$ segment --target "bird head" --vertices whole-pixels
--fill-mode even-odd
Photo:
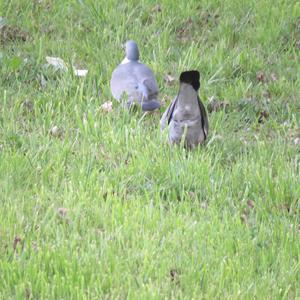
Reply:
[[[197,71],[194,70],[190,71],[186,71],[181,73],[180,78],[180,83],[184,83],[192,85],[192,87],[196,90],[194,91],[198,91],[200,87],[200,73]]]
[[[138,47],[135,41],[131,40],[127,41],[126,44],[125,48],[126,54],[126,58],[129,60],[134,61],[138,61],[139,59],[139,52]]]

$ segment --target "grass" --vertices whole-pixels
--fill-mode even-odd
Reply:
[[[300,6],[297,0],[225,1],[161,1],[159,7],[152,1],[55,1],[5,0],[0,6],[0,15],[7,19],[6,31],[1,30],[0,67],[0,299],[226,299],[300,299],[300,182],[299,159],[300,89],[299,74]],[[209,113],[210,131],[208,144],[189,154],[179,148],[170,148],[159,129],[159,120],[168,103],[177,93],[177,79],[181,71],[191,68],[201,70],[200,95],[206,106],[212,96],[229,103],[228,108]],[[163,106],[159,114],[148,115],[141,121],[141,114],[124,111],[112,98],[109,87],[111,72],[124,56],[121,46],[128,39],[135,39],[140,47],[142,61],[151,66],[157,77]],[[61,73],[46,67],[46,56],[60,56],[65,62],[90,70],[86,78],[76,78],[71,72]],[[113,101],[113,113],[102,112],[99,106],[106,101]],[[168,73],[177,78],[175,82],[166,82],[163,77]],[[57,134],[50,134],[55,125],[59,130]]]

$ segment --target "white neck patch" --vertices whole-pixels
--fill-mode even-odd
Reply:
[[[133,61],[134,60],[129,60],[126,56],[121,63],[122,64],[126,64]],[[137,62],[139,62],[138,60]]]

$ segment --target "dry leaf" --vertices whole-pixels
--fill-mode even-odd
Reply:
[[[59,70],[60,69],[64,71],[68,71],[68,68],[64,61],[61,58],[57,57],[51,57],[47,56],[46,59],[49,65],[50,65],[54,66],[55,70]],[[88,71],[89,70],[83,69],[77,69],[73,66],[74,75],[80,77],[84,77],[87,75]]]
[[[268,119],[269,115],[270,114],[266,111],[262,111],[261,113],[260,111],[260,115],[258,119],[258,123],[264,123],[265,120]]]
[[[38,246],[37,242],[33,241],[32,243],[32,247],[35,252],[39,251],[38,250]]]
[[[242,223],[247,224],[248,222],[248,217],[246,213],[242,213],[242,216],[241,214],[240,218],[242,222]]]
[[[192,26],[191,26],[193,23],[193,21],[191,17],[189,17],[177,30],[177,38],[182,41],[184,42],[188,41],[191,37]]]
[[[54,66],[55,69],[58,70],[60,69],[64,71],[68,71],[68,69],[64,61],[60,58],[56,57],[52,57],[46,56],[46,61],[47,59],[48,64]]]
[[[256,77],[257,81],[263,83],[267,82],[266,81],[266,77],[264,72],[263,71],[259,71],[258,73],[257,71]]]
[[[268,91],[264,91],[262,95],[263,95],[263,97],[269,100],[270,100],[271,96],[270,92]]]
[[[271,75],[270,76],[272,81],[274,82],[278,80],[277,75],[275,73],[271,73]]]
[[[229,106],[229,102],[225,101],[221,101],[219,100],[214,96],[212,96],[209,100],[209,102],[207,106],[208,112],[216,112],[222,110],[226,110]]]
[[[154,6],[151,11],[156,13],[161,12],[162,12],[162,8],[160,4],[158,4]]]
[[[3,26],[4,27],[7,23],[7,20],[5,18],[1,17],[0,18],[0,28],[1,30]]]
[[[59,208],[58,209],[58,214],[62,217],[66,217],[68,212],[67,208],[61,207]]]
[[[196,199],[196,193],[192,191],[189,191],[188,193],[191,199],[194,200]]]
[[[167,73],[168,74],[164,75],[164,79],[167,83],[167,84],[171,85],[175,80],[175,76],[174,78],[171,74]]]
[[[291,211],[291,206],[287,203],[282,203],[284,204],[280,204],[279,207],[280,209],[288,212],[289,214]]]
[[[25,99],[22,104],[22,107],[25,109],[29,112],[33,112],[34,108],[34,105],[32,101],[28,99]]]
[[[15,26],[11,26],[7,25],[7,21],[5,18],[1,17],[0,17],[0,44],[5,44],[9,42],[13,42],[18,40],[23,41],[25,41],[29,39],[28,33],[20,29],[19,27]]]
[[[106,154],[104,145],[102,144],[100,144],[99,147],[100,152],[104,155]]]
[[[108,161],[110,158],[110,157],[105,150],[105,148],[103,144],[100,144],[99,147],[99,151],[102,157],[104,157],[104,159]],[[96,154],[96,159],[99,160],[100,158],[99,154],[97,152]]]
[[[88,71],[89,70],[83,69],[77,69],[73,68],[75,76],[81,77],[85,77],[87,75]]]
[[[298,137],[294,139],[294,144],[296,145],[300,145],[300,138]]]
[[[19,236],[15,236],[13,244],[13,248],[15,252],[19,243],[20,244],[22,241],[22,240]]]
[[[113,110],[113,106],[111,105],[113,105],[111,101],[106,101],[108,102],[104,102],[101,106],[101,110],[105,112],[112,112]]]
[[[164,107],[166,103],[167,104],[168,103],[169,105],[172,100],[172,98],[168,95],[161,95],[161,99],[160,99],[162,107],[163,105]]]
[[[64,222],[67,222],[65,223],[69,225],[71,224],[71,220],[68,216],[68,212],[67,208],[61,207],[59,208],[58,208],[57,212],[58,214]]]
[[[44,76],[41,74],[39,77],[41,87],[44,88],[46,87],[47,83],[47,82]]]
[[[206,201],[202,201],[200,204],[201,209],[206,210],[208,207],[208,203]]]
[[[248,199],[247,204],[250,209],[253,209],[254,207],[254,202],[251,200],[249,200]]]
[[[180,271],[176,269],[171,269],[170,271],[170,275],[171,281],[176,283],[177,285],[179,282]]]
[[[25,291],[25,298],[26,300],[29,299],[33,299],[31,291],[29,288],[26,288]]]

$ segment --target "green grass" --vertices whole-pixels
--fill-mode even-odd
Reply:
[[[161,1],[161,12],[152,10],[156,3],[150,0],[138,1],[57,1],[5,0],[0,6],[0,16],[6,17],[13,35],[10,40],[2,33],[0,56],[0,299],[296,299],[300,299],[300,170],[299,166],[300,108],[299,50],[300,44],[300,6],[297,0],[225,1],[214,0],[188,1]],[[227,110],[209,113],[210,131],[208,144],[189,154],[179,148],[170,148],[159,129],[160,116],[177,92],[177,82],[171,85],[163,80],[167,72],[178,78],[180,72],[192,68],[201,71],[200,95],[206,106],[211,96],[230,103]],[[141,120],[141,114],[124,111],[112,98],[109,87],[111,72],[124,56],[121,46],[128,39],[135,39],[140,46],[141,60],[151,66],[157,77],[163,106],[159,114],[148,115]],[[58,56],[68,63],[89,69],[88,77],[79,79],[70,72],[60,73],[46,67],[45,56]],[[114,113],[104,113],[99,107],[106,101],[113,101]],[[269,116],[262,124],[257,121],[264,110]],[[265,82],[257,79],[257,72],[264,72]],[[61,133],[57,136],[50,133],[55,125]],[[46,86],[41,86],[41,75],[46,79]],[[27,107],[25,103],[32,103],[32,109]]]

